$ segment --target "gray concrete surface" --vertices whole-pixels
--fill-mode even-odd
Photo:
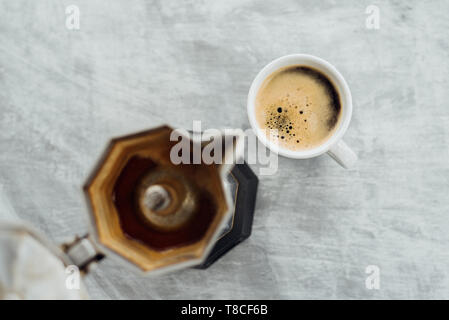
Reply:
[[[347,79],[353,94],[355,116],[345,138],[361,159],[356,168],[345,172],[327,156],[304,161],[280,158],[277,175],[261,177],[252,237],[206,271],[186,270],[157,278],[142,279],[110,260],[105,261],[85,280],[92,298],[108,299],[223,298],[352,299],[449,298],[449,106],[449,25],[447,1],[255,1],[176,1],[0,0],[0,218],[18,217],[35,225],[57,243],[86,231],[88,220],[80,188],[109,138],[162,124],[191,128],[193,120],[202,119],[204,127],[249,127],[245,109],[247,92],[252,79],[263,66],[274,58],[291,53],[311,53],[332,62]],[[380,290],[368,290],[365,286],[365,267],[376,264],[380,269]],[[367,30],[365,9],[370,3],[380,7],[380,30]],[[72,3],[80,8],[80,30],[67,30],[65,8]]]

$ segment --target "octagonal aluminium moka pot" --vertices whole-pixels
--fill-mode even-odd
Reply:
[[[170,137],[173,131],[169,126],[163,126],[151,130],[118,138],[112,140],[84,187],[86,197],[92,222],[91,234],[65,245],[64,250],[75,264],[84,270],[93,262],[101,259],[105,256],[113,256],[138,270],[148,273],[154,274],[202,264],[229,221],[234,208],[231,194],[225,186],[225,179],[233,165],[228,163],[230,159],[237,159],[242,156],[244,139],[239,130],[233,130],[232,137],[216,136],[203,141],[192,134],[181,137],[188,140],[189,150],[202,150],[214,143],[220,143],[214,147],[222,152],[221,160],[227,158],[225,163],[183,163],[175,164],[170,157],[172,148],[180,141],[171,141]],[[192,159],[191,153],[188,158]]]
[[[225,131],[226,135],[209,135],[204,139],[186,131],[181,136],[188,151],[188,164],[171,161],[170,154],[179,152],[174,147],[179,142],[169,139],[174,132],[178,138],[182,132],[165,126],[143,132],[114,139],[110,143],[85,185],[84,189],[92,223],[90,233],[56,247],[44,235],[26,223],[11,223],[0,220],[0,254],[10,258],[0,260],[0,298],[51,299],[73,299],[89,297],[83,284],[79,279],[79,270],[85,275],[94,264],[106,257],[114,257],[143,274],[157,274],[187,267],[206,268],[235,246],[250,236],[252,227],[258,179],[247,164],[242,161],[235,163],[243,154],[244,137],[241,130]],[[212,154],[214,161],[224,160],[224,164],[205,161],[196,164],[191,162],[195,154],[194,150]],[[77,288],[83,290],[66,290]]]

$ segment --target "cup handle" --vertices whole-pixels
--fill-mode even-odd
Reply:
[[[354,166],[354,165],[357,161],[358,157],[357,156],[352,150],[343,140],[339,140],[338,142],[329,149],[328,153],[336,162],[340,164],[343,168],[348,169]]]

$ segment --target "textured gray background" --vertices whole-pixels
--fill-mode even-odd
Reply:
[[[365,29],[365,9],[371,1],[119,1],[0,0],[0,218],[18,217],[35,225],[56,242],[86,231],[88,220],[80,188],[109,138],[166,123],[191,129],[193,119],[201,119],[204,127],[249,127],[245,108],[248,88],[256,73],[269,61],[285,54],[302,52],[320,56],[334,64],[346,78],[353,93],[354,117],[345,139],[358,153],[360,160],[356,169],[345,171],[326,156],[304,161],[281,158],[277,175],[261,177],[252,237],[206,271],[186,270],[157,278],[143,279],[107,259],[85,280],[92,298],[135,298],[139,299],[180,298],[208,299],[213,298],[363,298],[449,298],[449,198],[449,105],[449,26],[447,1],[375,1],[381,11],[381,30]],[[65,27],[65,6],[77,4],[81,11],[81,30],[71,31]],[[381,268],[381,289],[369,291],[365,287],[365,267],[372,264]]]

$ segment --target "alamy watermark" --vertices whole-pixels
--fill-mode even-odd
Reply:
[[[251,128],[244,131],[241,129],[210,129],[202,130],[200,121],[193,121],[193,130],[190,132],[184,129],[176,129],[171,132],[170,140],[177,142],[170,150],[170,159],[173,164],[213,164],[241,164],[245,161],[249,164],[258,164],[259,175],[272,175],[276,173],[278,168],[278,155],[276,151],[278,147],[278,143],[275,138],[277,135],[277,130],[270,130],[268,134],[270,138],[270,149],[266,148],[260,141]]]
[[[80,277],[81,277],[79,269],[76,265],[70,265],[66,267],[65,272],[67,275],[65,283],[67,289],[70,290],[79,290],[80,288]]]
[[[66,28],[70,30],[79,30],[80,28],[80,11],[78,6],[74,5],[70,5],[66,7],[65,11],[66,15],[66,19],[65,24],[66,24]]]
[[[365,281],[365,285],[366,289],[371,290],[379,290],[380,288],[380,268],[376,265],[368,265],[365,269],[365,273],[368,274]]]
[[[380,29],[380,10],[378,6],[374,5],[370,5],[366,8],[365,13],[368,15],[365,22],[365,25],[367,29],[373,29],[377,30]]]

